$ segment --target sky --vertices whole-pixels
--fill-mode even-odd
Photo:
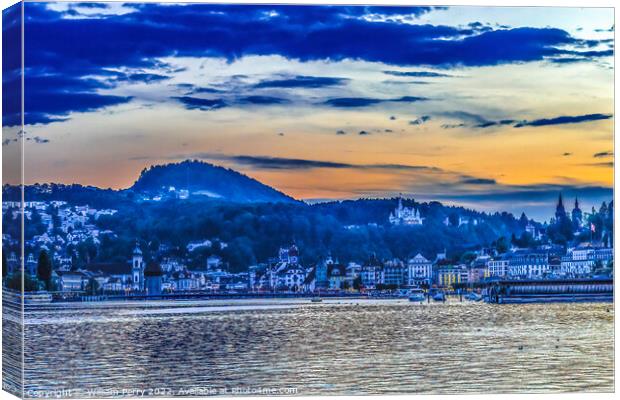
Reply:
[[[554,201],[560,192],[568,199],[578,195],[585,210],[613,197],[613,12],[612,8],[307,6],[107,3],[48,3],[25,4],[25,183],[62,182],[117,188],[130,187],[143,167],[193,158],[235,169],[296,198],[312,201],[401,195],[423,201],[437,200],[485,211],[507,211],[546,220],[554,211]],[[19,100],[5,96],[3,103],[3,154],[17,154],[20,116]],[[16,7],[3,13],[4,61],[11,50],[7,41],[19,33]],[[19,63],[3,62],[3,93],[19,89]]]

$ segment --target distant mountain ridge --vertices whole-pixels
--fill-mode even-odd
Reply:
[[[164,193],[171,188],[178,190],[187,190],[190,196],[203,196],[235,202],[247,203],[264,202],[295,202],[293,198],[273,188],[234,170],[196,160],[188,160],[181,162],[162,165],[155,165],[144,169],[134,184],[128,189],[138,193],[154,194]]]
[[[273,188],[234,170],[196,160],[187,160],[182,162],[151,166],[142,170],[138,178],[131,187],[124,189],[105,189],[77,184],[43,183],[24,186],[25,201],[50,201],[55,200],[66,201],[73,204],[89,204],[93,206],[113,208],[118,205],[130,203],[146,198],[158,198],[164,199],[179,198],[178,193],[186,189],[188,198],[200,200],[219,200],[234,203],[298,203],[299,201]],[[22,192],[19,185],[3,185],[2,191],[4,201],[19,201]],[[175,189],[172,196],[171,188]]]

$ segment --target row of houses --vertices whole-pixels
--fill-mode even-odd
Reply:
[[[520,249],[502,255],[496,259],[492,259],[487,262],[488,276],[493,277],[520,279],[530,279],[543,278],[548,276],[559,277],[585,277],[594,273],[596,265],[606,266],[613,262],[613,248],[599,247],[588,245],[584,245],[569,249],[563,255],[557,252],[541,249],[536,250]]]
[[[363,264],[352,262],[345,265],[335,261],[330,257],[315,266],[305,267],[299,262],[299,250],[294,246],[280,249],[279,257],[266,264],[251,267],[249,273],[249,287],[254,290],[265,291],[305,291],[355,289],[373,289],[385,287],[407,287],[428,286],[451,287],[466,284],[473,284],[489,279],[530,279],[586,277],[594,274],[596,265],[606,266],[613,261],[613,249],[586,245],[569,249],[563,256],[563,249],[551,246],[535,249],[512,249],[504,254],[492,256],[483,251],[479,252],[470,263],[455,263],[446,259],[445,252],[438,254],[433,262],[419,254],[406,261],[397,259],[382,261],[373,256]]]
[[[163,292],[193,291],[200,290],[247,290],[248,273],[234,274],[223,270],[220,257],[209,257],[206,269],[196,270],[191,270],[176,259],[164,259],[158,262],[154,260],[145,263],[141,249],[136,245],[131,258],[127,262],[105,263],[91,263],[75,269],[55,269],[52,273],[52,280],[57,291],[72,292],[91,291],[94,280],[97,292],[124,294],[159,294]],[[37,263],[31,254],[25,264],[27,274],[36,276]]]

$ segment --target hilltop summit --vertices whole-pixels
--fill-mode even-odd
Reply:
[[[197,160],[188,160],[181,162],[162,165],[155,165],[144,169],[137,180],[130,189],[138,193],[143,193],[152,195],[172,190],[179,191],[186,191],[188,196],[203,196],[236,202],[294,202],[294,199],[252,178],[233,170]]]

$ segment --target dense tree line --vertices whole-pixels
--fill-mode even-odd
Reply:
[[[463,251],[491,245],[501,236],[509,237],[514,233],[521,234],[523,229],[516,218],[509,213],[484,214],[456,207],[447,207],[435,202],[421,204],[408,199],[405,205],[417,207],[425,218],[424,226],[392,226],[387,221],[389,214],[397,206],[397,199],[364,200],[324,203],[315,205],[283,203],[237,204],[212,201],[170,201],[123,208],[116,215],[100,217],[97,223],[100,228],[114,230],[118,237],[103,237],[94,259],[101,261],[119,261],[128,257],[137,238],[147,257],[155,256],[161,243],[170,245],[169,255],[183,256],[187,245],[191,240],[218,239],[228,245],[222,249],[217,243],[210,249],[203,249],[190,253],[190,265],[202,267],[207,256],[213,254],[220,255],[233,271],[240,271],[255,263],[264,262],[277,255],[280,246],[296,243],[300,250],[304,263],[315,263],[330,254],[342,262],[366,260],[371,253],[382,259],[397,258],[405,259],[419,252],[430,258],[447,248],[449,254],[460,255]],[[458,226],[458,216],[476,217],[481,223]],[[456,224],[444,225],[445,219],[456,220]]]

